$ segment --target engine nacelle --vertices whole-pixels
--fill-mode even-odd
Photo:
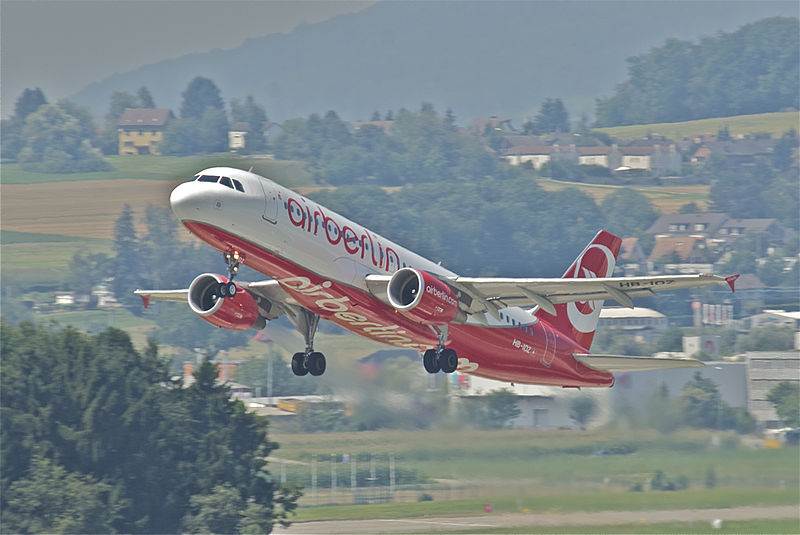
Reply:
[[[454,290],[445,283],[425,272],[411,268],[402,268],[394,273],[387,287],[388,300],[393,307],[408,318],[420,323],[442,325],[449,323],[459,316],[459,302],[458,297]]]
[[[188,302],[192,311],[210,324],[222,328],[241,331],[256,326],[257,321],[263,327],[264,320],[260,318],[258,305],[254,297],[245,290],[237,286],[237,291],[234,297],[221,298],[218,294],[219,283],[227,282],[226,278],[218,274],[206,273],[198,276],[193,280],[189,288]]]

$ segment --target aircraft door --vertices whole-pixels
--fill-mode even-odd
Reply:
[[[259,182],[263,191],[265,200],[265,206],[262,218],[272,223],[277,223],[278,201],[276,187],[271,183],[259,179]]]
[[[544,334],[545,342],[545,348],[540,361],[543,365],[549,368],[555,358],[556,352],[556,342],[557,336],[553,329],[544,322],[540,322]]]

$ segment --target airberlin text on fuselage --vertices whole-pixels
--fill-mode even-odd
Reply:
[[[288,289],[308,297],[320,297],[314,303],[319,309],[331,313],[334,318],[356,328],[363,333],[363,336],[378,339],[392,345],[417,349],[421,347],[418,343],[413,342],[411,338],[402,335],[407,333],[397,325],[383,325],[370,321],[365,317],[352,311],[348,304],[349,300],[348,296],[335,297],[327,291],[332,285],[331,281],[324,281],[320,284],[313,284],[309,278],[300,276],[277,280]]]
[[[355,230],[347,225],[340,226],[333,218],[329,217],[319,205],[310,206],[302,196],[300,201],[288,196],[286,204],[289,220],[294,226],[318,237],[321,226],[324,232],[324,236],[331,245],[342,245],[345,251],[350,255],[365,258],[366,250],[370,250],[372,265],[391,273],[400,267],[399,255],[390,247],[384,249],[380,241],[375,245],[371,234],[367,231],[361,231],[361,235]]]

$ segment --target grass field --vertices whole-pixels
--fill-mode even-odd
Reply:
[[[777,138],[785,132],[791,129],[797,130],[800,126],[798,112],[779,112],[772,113],[705,119],[685,122],[667,123],[600,128],[596,130],[621,139],[633,139],[656,134],[661,135],[676,141],[706,134],[716,134],[720,129],[727,127],[731,135],[762,133],[770,133],[773,138]]]
[[[227,153],[180,157],[172,156],[110,156],[105,159],[114,167],[112,171],[105,172],[62,174],[30,173],[22,170],[18,164],[3,163],[0,173],[0,179],[4,185],[17,184],[36,184],[58,182],[99,181],[137,178],[151,180],[182,181],[191,178],[197,171],[207,167],[218,166],[227,166],[245,169],[252,167],[255,172],[289,187],[315,185],[311,175],[305,171],[303,163],[292,161],[278,161],[258,156],[238,156]]]
[[[741,488],[719,488],[714,489],[688,489],[683,491],[634,493],[621,491],[563,492],[533,491],[527,494],[501,495],[471,499],[371,505],[302,507],[298,511],[296,521],[301,522],[327,520],[355,520],[381,518],[403,518],[433,516],[482,514],[485,503],[491,503],[494,513],[518,513],[525,509],[538,513],[559,513],[605,511],[630,511],[723,508],[758,505],[762,506],[787,505],[798,503],[797,489]]]
[[[704,185],[658,186],[621,186],[597,184],[591,184],[539,178],[538,182],[544,189],[550,191],[559,190],[571,187],[579,190],[593,198],[599,204],[608,195],[622,188],[635,190],[647,196],[657,210],[663,213],[676,213],[683,205],[693,202],[703,209],[708,206],[708,197],[710,186]]]
[[[697,533],[740,534],[744,533],[765,534],[783,534],[798,533],[800,529],[800,522],[792,519],[762,519],[758,520],[741,520],[725,521],[720,529],[712,528],[710,522],[705,521],[690,522],[648,523],[643,521],[629,524],[566,526],[521,525],[510,528],[506,528],[471,530],[458,530],[458,533],[495,534],[516,534],[520,533],[539,534],[592,534],[608,532],[623,534],[629,533],[634,534]]]

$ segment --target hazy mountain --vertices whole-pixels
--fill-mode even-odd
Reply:
[[[596,97],[609,94],[626,77],[626,58],[644,52],[671,37],[693,40],[722,31],[733,31],[742,24],[773,15],[797,16],[797,2],[666,2],[383,2],[358,13],[345,15],[317,24],[301,26],[290,33],[247,40],[235,50],[217,50],[156,63],[91,84],[72,97],[98,115],[105,114],[112,91],[149,87],[158,105],[178,110],[182,92],[194,76],[201,75],[214,79],[226,100],[251,93],[265,106],[271,119],[278,121],[332,109],[348,120],[369,119],[374,110],[417,109],[422,101],[432,102],[438,110],[453,109],[462,125],[476,117],[495,115],[511,117],[517,125],[527,116],[534,114],[545,97],[564,98],[573,119],[583,111],[592,114]],[[213,20],[208,26],[197,31],[213,31]],[[127,36],[135,47],[136,35]]]

